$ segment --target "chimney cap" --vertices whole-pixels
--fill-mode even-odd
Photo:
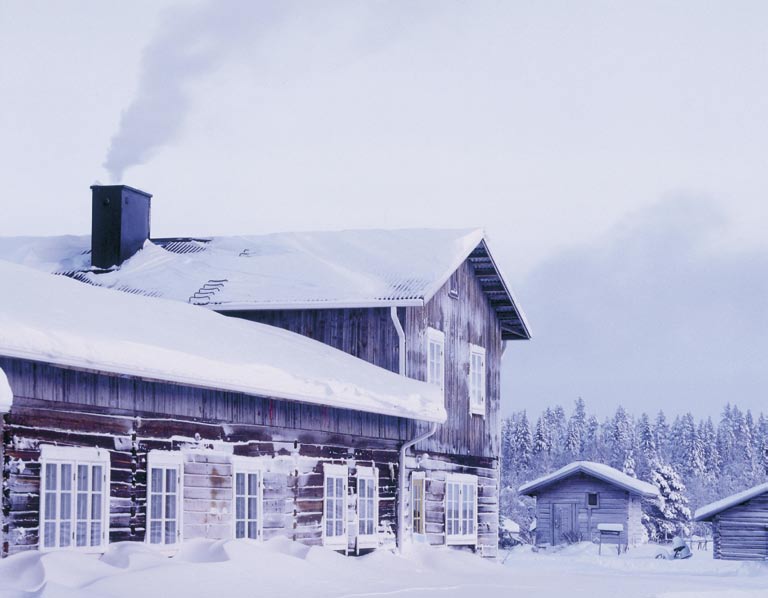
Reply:
[[[153,195],[142,190],[132,187],[128,185],[121,184],[113,185],[101,185],[95,184],[90,186],[90,190],[99,189],[126,189],[131,191],[145,196],[151,198]]]

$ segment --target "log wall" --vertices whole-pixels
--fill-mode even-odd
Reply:
[[[549,545],[566,543],[564,539],[555,537],[553,516],[555,504],[563,504],[572,505],[576,520],[576,529],[582,540],[590,541],[597,536],[597,525],[601,523],[612,524],[623,524],[624,530],[620,537],[621,544],[633,544],[643,539],[637,537],[637,530],[641,524],[641,510],[636,508],[630,509],[630,494],[623,489],[583,473],[577,473],[561,480],[554,482],[536,494],[536,514],[537,520],[536,541],[537,545]],[[599,493],[599,505],[595,508],[587,507],[587,493]]]
[[[761,561],[768,560],[768,492],[739,505],[726,510],[716,516],[713,521],[713,557],[717,559],[730,560],[754,560]]]

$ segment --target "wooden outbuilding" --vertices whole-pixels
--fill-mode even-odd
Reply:
[[[694,521],[712,522],[713,542],[713,558],[727,560],[752,560],[763,561],[768,560],[768,482],[699,508],[695,513]]]
[[[624,547],[644,542],[646,537],[642,523],[642,512],[641,499],[657,497],[659,493],[654,486],[631,477],[607,465],[585,461],[576,461],[548,475],[522,485],[519,493],[536,497],[536,545],[555,545],[600,539],[601,528],[619,531],[615,540]]]

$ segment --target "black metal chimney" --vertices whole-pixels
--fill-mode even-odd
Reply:
[[[152,195],[125,185],[112,185],[106,186],[92,185],[92,266],[100,268],[108,268],[118,266],[137,252],[150,236],[150,204]]]

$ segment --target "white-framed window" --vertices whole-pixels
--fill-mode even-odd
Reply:
[[[413,534],[421,535],[425,534],[426,528],[425,513],[425,499],[426,481],[424,472],[413,472],[411,476],[411,498],[412,530]]]
[[[438,385],[444,392],[445,378],[445,333],[430,326],[427,330],[427,383]]]
[[[477,476],[465,474],[448,474],[446,478],[445,497],[445,517],[446,543],[450,545],[475,545],[477,541]]]
[[[233,460],[234,474],[234,537],[238,539],[246,538],[251,539],[261,539],[262,535],[263,515],[263,485],[262,472],[257,459],[250,457],[243,457],[235,456]]]
[[[109,521],[109,497],[110,463],[109,452],[103,449],[80,447],[63,447],[43,445],[41,449],[41,472],[40,549],[45,550],[68,548],[95,551],[103,550],[107,544]]]
[[[324,545],[341,549],[347,549],[347,528],[346,524],[347,504],[347,487],[348,469],[346,465],[336,465],[324,464],[324,503],[323,526],[323,541]]]
[[[146,541],[151,544],[171,546],[179,543],[182,537],[181,502],[183,483],[183,454],[178,451],[160,451],[152,450],[148,454],[147,525]]]
[[[472,414],[485,415],[486,399],[486,350],[481,346],[470,344],[469,365],[469,393],[470,411]]]
[[[374,548],[378,546],[378,512],[379,508],[378,491],[378,469],[373,467],[357,467],[357,514],[358,518],[357,543],[358,548]]]
[[[587,507],[591,509],[595,508],[599,508],[599,493],[595,492],[588,492],[586,495],[586,501]]]

